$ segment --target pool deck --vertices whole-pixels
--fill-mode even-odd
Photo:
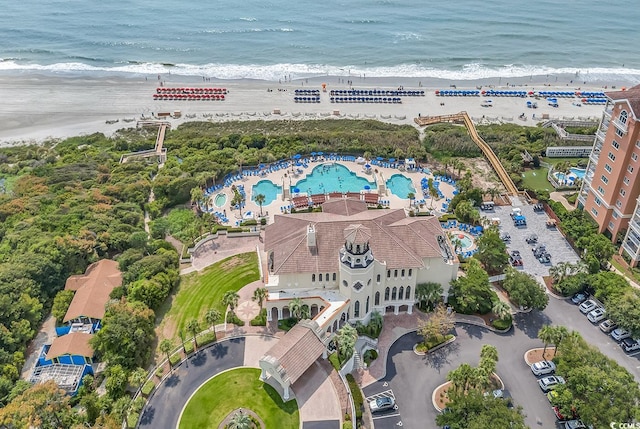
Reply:
[[[237,186],[243,185],[246,193],[245,207],[242,211],[242,219],[247,219],[246,213],[251,212],[255,218],[260,215],[260,206],[252,200],[252,187],[260,181],[265,179],[270,180],[275,184],[283,187],[283,190],[303,179],[319,164],[326,163],[337,163],[343,165],[360,177],[378,184],[384,183],[386,192],[379,195],[380,199],[387,201],[389,208],[409,208],[409,200],[395,195],[386,188],[386,182],[393,174],[401,174],[410,179],[416,191],[416,201],[425,200],[423,207],[426,211],[432,208],[432,200],[423,196],[421,189],[421,179],[425,177],[430,178],[434,177],[432,173],[428,174],[414,170],[408,170],[404,171],[397,168],[387,167],[373,164],[367,173],[363,165],[352,161],[334,161],[322,156],[310,157],[306,158],[307,168],[299,167],[283,169],[274,172],[257,175],[244,176],[232,183]],[[226,211],[229,226],[235,226],[236,222],[241,220],[239,210],[231,210],[231,186],[225,186],[224,188],[214,191],[210,196],[209,207],[213,207],[215,211]],[[269,223],[273,221],[273,215],[282,213],[281,207],[291,205],[289,199],[284,199],[282,194],[278,194],[277,199],[271,203],[262,207],[263,214],[267,217]],[[441,182],[440,189],[444,197],[433,201],[433,208],[438,211],[447,199],[453,198],[455,187],[449,183]],[[224,193],[228,196],[224,207],[217,207],[214,203],[215,197],[220,193]],[[301,174],[295,174],[298,169],[304,170]],[[376,193],[377,189],[362,192]]]

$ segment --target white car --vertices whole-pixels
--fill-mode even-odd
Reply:
[[[543,361],[539,362],[531,364],[531,369],[534,375],[538,376],[542,375],[551,374],[555,372],[556,368],[555,364],[551,361]]]
[[[599,306],[592,300],[588,300],[579,305],[579,309],[581,313],[586,314],[597,308]]]
[[[622,328],[618,328],[611,332],[611,337],[615,340],[617,341],[621,341],[627,338],[631,338],[631,333]]]
[[[372,400],[369,404],[371,412],[374,413],[386,411],[395,408],[395,399],[389,396],[384,396],[379,398]]]
[[[593,323],[597,323],[605,319],[606,315],[606,311],[602,308],[597,308],[593,310],[587,315],[588,320]]]
[[[565,380],[561,376],[557,376],[553,375],[554,376],[549,376],[539,379],[538,383],[540,387],[545,393],[553,389],[560,384],[565,384]]]

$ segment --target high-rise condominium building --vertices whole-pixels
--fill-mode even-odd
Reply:
[[[640,260],[640,138],[640,84],[627,90],[606,93],[608,98],[596,136],[577,204],[583,207],[592,216],[599,226],[599,231],[611,236],[613,242],[619,237],[624,237],[621,252],[626,254],[631,260],[631,264],[635,266]]]

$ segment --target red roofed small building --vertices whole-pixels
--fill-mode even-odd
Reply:
[[[627,90],[610,92],[606,93],[608,101],[605,106],[577,203],[581,207],[597,222],[600,232],[610,236],[613,242],[620,236],[624,236],[621,253],[626,253],[634,267],[640,260],[640,128],[639,122],[640,114],[640,84]]]

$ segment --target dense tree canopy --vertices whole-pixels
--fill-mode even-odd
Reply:
[[[451,282],[451,287],[449,291],[449,298],[448,302],[454,307],[457,312],[464,314],[478,313],[485,314],[492,310],[493,302],[496,298],[496,294],[491,287],[487,273],[476,259],[470,259],[467,268],[466,274]]]
[[[510,300],[515,304],[526,309],[531,308],[538,310],[542,310],[547,306],[549,298],[544,287],[531,275],[527,273],[519,271],[509,266],[506,272],[506,276],[503,285],[504,289],[508,292]]]
[[[478,259],[484,266],[487,271],[493,274],[501,273],[507,265],[509,260],[509,257],[506,251],[506,246],[500,235],[498,228],[494,226],[486,228],[482,236],[477,239],[477,253],[475,253],[474,258]]]

